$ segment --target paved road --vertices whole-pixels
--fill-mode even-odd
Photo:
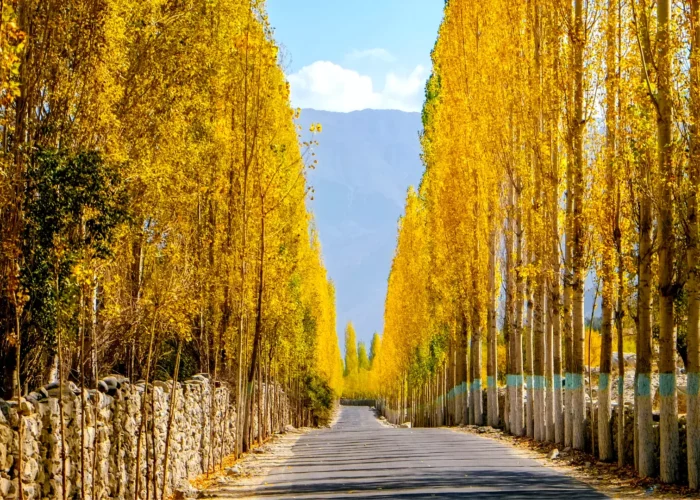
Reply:
[[[259,486],[223,487],[215,498],[345,499],[356,498],[386,499],[520,498],[597,499],[606,497],[583,484],[533,460],[520,457],[511,448],[496,441],[446,429],[399,429],[387,427],[379,423],[367,407],[342,407],[340,419],[331,429],[317,430],[300,437],[287,457],[275,467]]]

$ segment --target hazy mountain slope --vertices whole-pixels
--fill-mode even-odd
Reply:
[[[317,169],[310,172],[309,181],[315,190],[314,200],[310,202],[320,234],[326,266],[336,286],[338,319],[338,332],[342,335],[345,323],[350,319],[355,323],[358,339],[370,343],[372,332],[382,330],[384,301],[388,276],[395,245],[397,222],[403,211],[406,192],[409,185],[418,185],[422,171],[419,142],[420,114],[388,110],[367,110],[349,113],[339,113],[311,110],[303,110],[300,122],[306,135],[310,123],[321,122],[324,131],[316,137],[320,144],[316,149],[319,164]]]

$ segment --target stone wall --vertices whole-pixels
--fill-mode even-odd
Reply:
[[[150,400],[153,396],[153,411],[142,431],[140,460],[137,467],[137,456],[145,389],[143,381],[132,385],[126,378],[114,376],[100,381],[98,389],[82,392],[71,382],[62,391],[55,383],[27,396],[21,403],[0,401],[0,498],[18,499],[18,429],[22,427],[22,463],[21,479],[25,500],[62,498],[62,455],[61,448],[59,394],[63,393],[63,410],[65,430],[65,465],[67,498],[81,498],[81,463],[85,463],[85,498],[133,498],[138,475],[141,486],[140,497],[145,498],[147,489],[153,499],[154,481],[159,497],[163,483],[163,471],[172,382],[156,382],[149,387],[146,411],[151,412]],[[176,386],[176,406],[171,429],[168,468],[168,491],[188,488],[188,480],[206,472],[223,457],[234,452],[236,417],[233,393],[226,386],[211,382],[207,375],[197,375]],[[269,391],[263,386],[263,404],[268,393],[276,402],[277,413],[268,415],[267,429],[282,430],[289,421],[289,406],[286,395],[280,388],[271,386]],[[85,400],[85,434],[81,437],[83,417],[81,399]],[[252,424],[257,430],[257,410]]]

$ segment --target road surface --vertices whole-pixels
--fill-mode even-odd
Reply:
[[[368,407],[342,407],[339,420],[332,428],[313,431],[300,437],[285,458],[278,462],[258,485],[221,486],[210,495],[218,499],[262,498],[271,499],[349,499],[354,498],[391,499],[526,498],[589,499],[608,498],[584,484],[538,462],[518,455],[517,451],[494,440],[446,429],[402,429],[389,427],[378,422]]]

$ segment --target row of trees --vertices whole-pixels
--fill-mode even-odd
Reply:
[[[624,449],[623,356],[624,334],[633,331],[636,356],[634,400],[635,466],[641,476],[659,475],[664,482],[675,482],[685,471],[679,457],[679,423],[677,397],[677,358],[679,353],[687,371],[687,467],[690,486],[700,488],[700,419],[698,403],[700,361],[697,193],[700,180],[700,152],[697,127],[700,122],[700,3],[695,0],[531,0],[527,2],[449,0],[433,53],[433,72],[426,89],[422,143],[425,172],[418,191],[409,191],[389,282],[381,353],[375,362],[384,395],[392,408],[418,407],[446,394],[445,415],[436,412],[432,418],[498,425],[498,362],[506,362],[505,426],[513,433],[584,449],[587,419],[584,385],[584,293],[587,280],[598,284],[602,314],[596,437],[600,459],[613,460],[611,417],[613,371],[618,373],[618,449]],[[657,372],[660,398],[660,464],[655,458],[651,388]],[[487,404],[483,409],[481,368],[485,357]],[[618,367],[612,367],[613,338],[617,341]],[[499,329],[505,349],[499,351]]]
[[[240,429],[239,452],[249,446],[253,403],[263,383],[282,384],[301,406],[310,411],[316,390],[342,392],[342,364],[335,328],[335,291],[325,272],[313,219],[306,207],[306,172],[315,166],[313,141],[299,144],[298,112],[289,106],[289,89],[262,0],[6,0],[0,3],[0,356],[0,396],[9,399],[48,382],[73,380],[82,387],[94,387],[100,377],[118,371],[133,379],[183,378],[201,370],[235,387]]]
[[[377,357],[381,346],[381,340],[379,334],[374,332],[369,352],[364,342],[356,340],[356,334],[352,322],[348,322],[345,331],[345,348],[343,397],[360,399],[370,397],[377,393],[378,383],[376,379],[376,372],[373,371],[374,361]]]

